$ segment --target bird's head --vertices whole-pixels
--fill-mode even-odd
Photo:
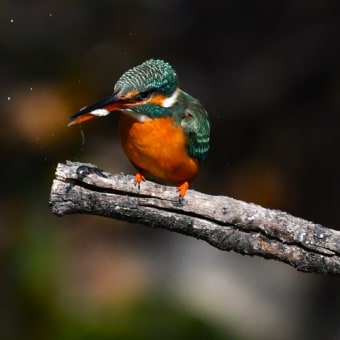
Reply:
[[[131,114],[138,120],[141,121],[158,117],[170,115],[170,108],[176,103],[178,94],[179,93],[177,76],[175,71],[167,62],[160,60],[150,59],[139,65],[130,69],[122,75],[115,85],[113,94],[93,104],[83,108],[78,112],[71,116],[69,126],[80,123],[98,116],[106,116],[111,112],[121,110]]]

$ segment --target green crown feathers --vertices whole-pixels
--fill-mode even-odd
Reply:
[[[125,93],[135,90],[139,92],[151,90],[156,90],[159,92],[166,94],[172,94],[178,86],[178,81],[176,73],[169,63],[158,59],[150,59],[139,65],[130,69],[123,74],[117,82],[114,88],[115,93],[123,91]]]

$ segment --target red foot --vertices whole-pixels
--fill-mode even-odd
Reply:
[[[177,189],[177,190],[181,199],[182,198],[185,196],[186,192],[187,191],[189,187],[189,183],[188,182],[184,182],[184,183],[180,185]]]
[[[140,186],[140,182],[144,181],[145,179],[145,177],[141,174],[143,173],[137,172],[135,175],[135,185],[136,183],[139,187]]]

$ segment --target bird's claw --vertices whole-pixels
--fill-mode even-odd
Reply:
[[[179,195],[179,199],[180,203],[183,203],[184,201],[184,197],[189,187],[189,183],[187,181],[183,183],[177,188],[177,191]]]
[[[135,175],[135,185],[139,186],[138,187],[139,190],[140,188],[140,183],[143,181],[145,181],[145,178],[143,174],[139,172],[138,171]]]

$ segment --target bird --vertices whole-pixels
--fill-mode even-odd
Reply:
[[[183,199],[188,189],[198,172],[201,164],[207,157],[210,144],[210,126],[208,113],[197,99],[180,89],[176,72],[168,62],[160,59],[149,59],[123,73],[114,86],[113,93],[103,99],[83,108],[71,116],[68,126],[82,123],[95,117],[102,117],[116,111],[120,111],[119,132],[123,150],[132,164],[137,170],[135,177],[135,183],[139,185],[143,180],[148,179],[166,185],[177,186],[177,191],[180,199]]]

